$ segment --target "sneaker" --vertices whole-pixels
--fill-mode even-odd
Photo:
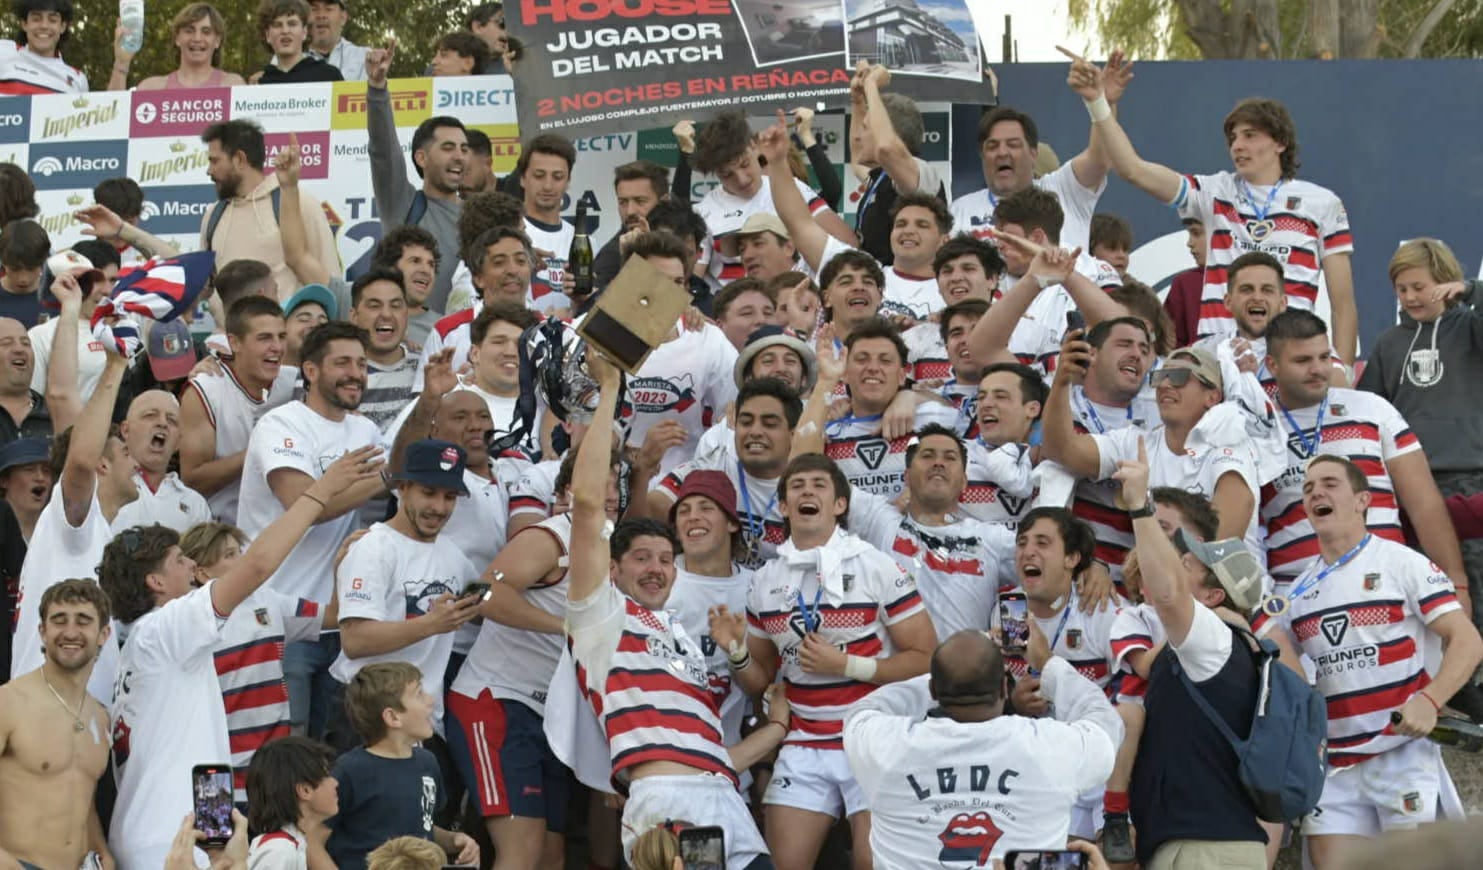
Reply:
[[[1105,860],[1110,864],[1132,863],[1136,858],[1128,813],[1105,813],[1101,847]]]

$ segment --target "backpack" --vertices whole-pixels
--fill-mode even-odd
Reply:
[[[1230,626],[1240,639],[1255,642],[1257,649],[1242,643],[1251,653],[1258,677],[1257,702],[1247,739],[1239,738],[1193,683],[1173,656],[1173,669],[1201,711],[1229,742],[1238,759],[1238,776],[1260,819],[1275,823],[1291,822],[1310,813],[1318,804],[1327,776],[1327,726],[1326,699],[1317,689],[1278,660],[1278,649],[1272,641],[1258,638],[1246,628]]]
[[[230,204],[230,200],[221,199],[213,207],[206,226],[204,250],[214,250],[213,245],[214,235]],[[281,210],[281,189],[275,187],[270,194],[271,205],[275,223],[279,223]]]
[[[407,214],[402,225],[417,226],[428,210],[428,200],[424,190],[418,189],[414,194]]]

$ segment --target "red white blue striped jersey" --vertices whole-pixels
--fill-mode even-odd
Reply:
[[[1199,338],[1235,332],[1235,321],[1223,302],[1227,288],[1227,267],[1240,255],[1254,251],[1269,253],[1282,263],[1289,306],[1312,311],[1318,295],[1323,257],[1353,252],[1352,236],[1345,208],[1336,193],[1310,182],[1290,178],[1272,186],[1251,186],[1230,170],[1211,175],[1185,175],[1181,190],[1172,203],[1182,218],[1197,218],[1206,225],[1207,252],[1198,328]]]
[[[1033,471],[1031,448],[1023,444],[988,445],[979,439],[966,442],[967,452],[966,486],[959,500],[962,511],[971,517],[982,522],[999,524],[1015,528],[1021,519],[1035,504],[1037,492]]]
[[[613,786],[626,795],[630,768],[651,761],[676,762],[729,778],[735,785],[737,777],[725,745],[716,699],[711,690],[705,655],[699,638],[691,638],[674,614],[650,610],[622,593],[607,580],[588,598],[568,604],[567,634],[578,669],[578,679],[603,726],[611,751]]]
[[[1335,767],[1349,766],[1399,746],[1413,739],[1391,733],[1390,714],[1429,684],[1441,662],[1441,640],[1426,627],[1442,615],[1460,610],[1452,580],[1436,565],[1409,547],[1373,536],[1359,553],[1294,601],[1275,619],[1262,611],[1252,623],[1259,636],[1277,627],[1287,630],[1315,667],[1315,684],[1327,699],[1329,764]]]
[[[1150,651],[1167,641],[1167,635],[1154,607],[1145,603],[1126,605],[1118,610],[1113,622],[1110,641],[1114,672],[1119,675],[1116,701],[1141,704],[1147,689],[1147,681],[1138,675],[1128,660],[1133,653]]]
[[[747,612],[750,635],[770,640],[780,653],[780,671],[792,710],[792,724],[785,743],[824,749],[842,749],[843,718],[850,705],[874,691],[878,686],[844,677],[804,672],[799,662],[799,649],[806,633],[800,595],[811,615],[818,600],[816,634],[848,654],[869,658],[885,658],[895,653],[887,628],[926,610],[914,579],[882,551],[846,531],[837,529],[831,539],[821,547],[801,552],[786,543],[779,556],[755,573],[748,599]]]
[[[1261,519],[1267,531],[1268,567],[1280,587],[1308,568],[1317,556],[1319,545],[1302,503],[1302,485],[1307,460],[1318,453],[1336,455],[1353,461],[1368,477],[1372,499],[1367,515],[1367,525],[1377,536],[1404,543],[1400,522],[1399,507],[1386,464],[1393,459],[1421,449],[1419,441],[1397,409],[1385,399],[1373,393],[1335,387],[1329,391],[1324,411],[1319,445],[1314,441],[1320,406],[1276,412],[1287,442],[1288,467],[1281,475],[1261,488]]]
[[[1064,608],[1053,616],[1045,619],[1033,616],[1051,647],[1051,654],[1063,658],[1079,673],[1110,695],[1113,676],[1111,636],[1116,613],[1116,607],[1099,608],[1090,614],[1081,612],[1077,598],[1073,592]],[[1029,665],[1023,655],[1004,653],[1005,668],[1018,680],[1028,676]],[[994,627],[999,627],[999,615],[996,607],[993,620]]]
[[[1095,558],[1107,565],[1115,584],[1122,587],[1122,565],[1134,543],[1131,520],[1125,511],[1117,507],[1115,497],[1118,487],[1115,481],[1078,479],[1070,506],[1074,515],[1089,523],[1096,539]],[[1074,429],[1079,433],[1097,434],[1129,428],[1146,431],[1160,422],[1156,404],[1139,394],[1126,409],[1098,404],[1088,399],[1082,386],[1076,384],[1072,388],[1071,403]]]
[[[904,485],[905,455],[911,435],[888,440],[880,434],[880,419],[877,415],[858,419],[851,414],[825,425],[825,455],[834,460],[849,481],[852,488],[860,489],[893,498],[899,495]],[[953,428],[958,412],[956,408],[936,402],[925,402],[917,408],[913,429],[919,429],[931,422]]]
[[[952,367],[947,355],[947,351],[938,323],[927,322],[918,324],[905,331],[902,337],[908,348],[908,374],[914,383],[920,385],[926,382],[941,382],[953,377]]]
[[[246,772],[254,753],[264,745],[290,733],[289,701],[282,666],[285,643],[317,640],[322,626],[321,606],[312,600],[290,597],[262,586],[236,608],[228,620],[214,649],[214,663],[225,709],[234,773],[234,796],[237,803],[246,804]]]

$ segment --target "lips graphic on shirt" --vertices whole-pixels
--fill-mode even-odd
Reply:
[[[974,866],[988,866],[992,849],[1003,833],[994,823],[987,812],[980,812],[972,814],[963,813],[953,817],[946,828],[937,836],[943,845],[938,858],[943,864],[967,862]]]

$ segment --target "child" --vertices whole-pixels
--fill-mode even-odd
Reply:
[[[482,39],[467,31],[454,31],[439,38],[435,45],[435,55],[432,64],[432,74],[436,76],[453,76],[474,75],[481,69],[488,65],[490,58],[488,48]]]
[[[264,832],[252,839],[248,854],[248,870],[308,870],[307,854],[310,838],[322,841],[324,821],[338,813],[337,782],[330,772],[335,757],[329,747],[312,739],[290,736],[268,743],[255,754],[248,771],[247,787],[250,829]]]
[[[42,311],[39,292],[44,264],[51,251],[50,237],[38,222],[19,218],[0,230],[0,316],[18,320],[27,331],[40,323]]]
[[[456,860],[448,863],[479,864],[478,844],[466,835],[437,828],[432,821],[445,796],[440,771],[434,755],[416,744],[433,736],[434,699],[423,689],[421,672],[406,662],[385,662],[366,666],[345,686],[346,713],[364,745],[341,756],[332,772],[340,788],[339,814],[326,822],[331,831],[326,848],[339,870],[365,870],[367,853],[391,838],[408,835],[434,841]]]
[[[325,62],[309,56],[304,51],[308,34],[309,8],[305,0],[262,0],[258,9],[258,22],[260,37],[274,55],[261,71],[254,74],[249,81],[255,84],[277,84],[311,82],[340,81],[344,79],[339,69]]]

